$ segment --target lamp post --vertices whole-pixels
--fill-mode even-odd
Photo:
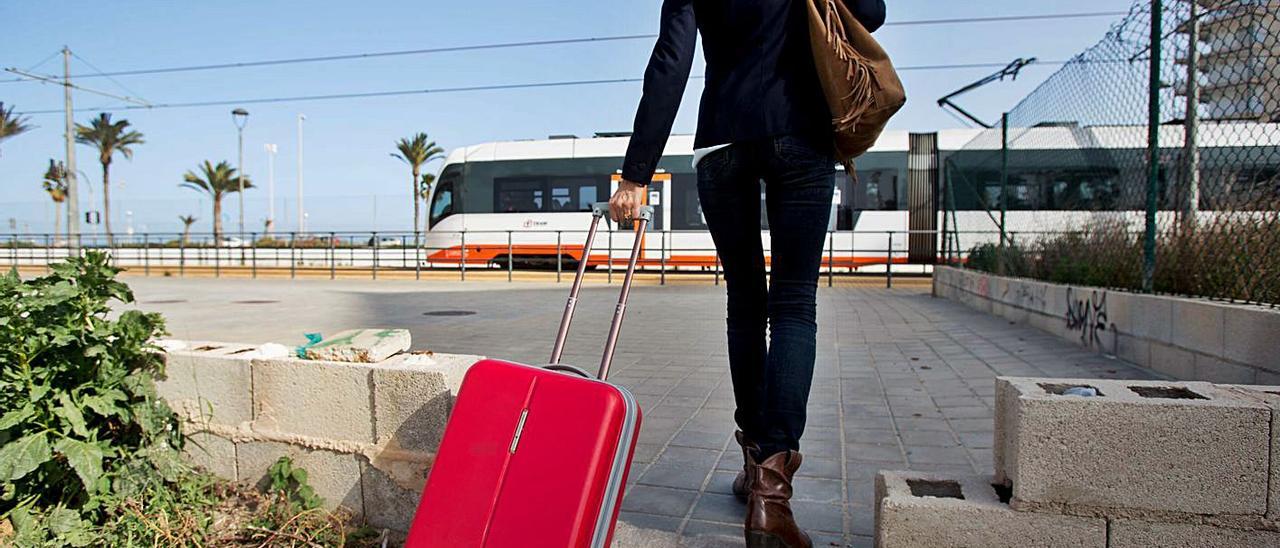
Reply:
[[[274,225],[274,159],[278,149],[277,144],[266,144],[264,147],[268,155],[268,213],[265,225],[266,236],[270,238]]]
[[[240,241],[243,243],[245,234],[244,223],[244,184],[243,145],[243,132],[249,113],[242,108],[236,108],[231,113],[238,132],[238,175],[239,217],[238,224]]]
[[[305,211],[303,199],[303,123],[306,119],[305,115],[298,113],[297,118],[298,161],[297,172],[297,231],[301,233],[305,232]]]

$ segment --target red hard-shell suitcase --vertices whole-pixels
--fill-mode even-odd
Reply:
[[[642,416],[634,397],[624,388],[605,382],[620,327],[645,228],[653,212],[644,207],[597,379],[572,366],[558,365],[599,220],[607,213],[607,204],[596,204],[584,251],[561,323],[549,366],[539,367],[488,359],[473,365],[465,376],[407,539],[406,547],[604,547],[610,544]]]

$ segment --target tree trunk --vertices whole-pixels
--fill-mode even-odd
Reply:
[[[214,245],[217,248],[220,244],[221,234],[222,230],[221,215],[222,208],[221,201],[222,196],[215,196],[213,199],[213,223]]]
[[[414,210],[413,225],[415,249],[419,246],[419,240],[418,229],[420,218],[420,208],[421,194],[419,186],[419,170],[417,166],[413,166],[412,170],[411,190],[413,198]]]
[[[62,212],[61,203],[55,201],[55,228],[53,236],[53,244],[56,245],[57,239],[61,230],[61,218]]]
[[[181,238],[181,242],[184,247],[188,245],[191,226],[190,224],[184,224],[184,229]]]
[[[103,196],[104,206],[102,214],[107,243],[110,248],[113,244],[113,239],[111,227],[110,200],[109,187],[109,161],[102,164],[103,170]]]

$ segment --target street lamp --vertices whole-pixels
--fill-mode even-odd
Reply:
[[[236,108],[231,113],[238,132],[238,173],[239,215],[239,235],[242,242],[244,241],[244,184],[243,145],[243,130],[246,124],[249,113],[244,108]]]
[[[307,118],[301,113],[297,115],[297,226],[296,228],[299,233],[304,233],[306,229],[306,217],[303,198],[303,123]]]
[[[265,229],[267,236],[270,236],[274,225],[274,159],[278,151],[278,146],[275,144],[265,144],[264,148],[268,154],[268,212]]]

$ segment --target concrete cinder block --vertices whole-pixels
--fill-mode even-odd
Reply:
[[[975,476],[952,478],[918,472],[882,472],[876,476],[875,545],[879,548],[1020,547],[1104,548],[1107,544],[1105,519],[1030,512],[1016,512],[1003,502],[986,478]]]
[[[446,426],[458,385],[464,370],[482,358],[478,356],[437,354],[427,355],[415,354],[392,360],[372,369],[372,376],[376,442],[409,450],[434,451],[438,446]]]
[[[363,494],[364,514],[368,524],[376,528],[385,528],[402,533],[407,533],[410,526],[425,484],[428,466],[410,462],[394,463],[399,467],[407,467],[413,470],[411,474],[415,480],[410,486],[404,479],[395,476],[406,474],[395,470],[389,472],[368,462],[361,462],[361,482]]]
[[[255,356],[256,347],[243,344],[194,341],[184,344],[185,348],[167,351],[165,379],[156,382],[157,392],[176,410],[194,422],[208,422],[233,425],[252,420],[252,392],[250,359]]]
[[[1215,356],[1222,355],[1223,350],[1224,306],[1215,303],[1201,302],[1188,299],[1172,299],[1172,339],[1175,344],[1197,352]]]
[[[1268,496],[1267,517],[1271,520],[1280,521],[1280,386],[1268,385],[1228,385],[1224,388],[1254,399],[1264,404],[1270,409],[1271,417],[1269,450],[1271,457],[1269,464],[1270,487]]]
[[[294,465],[308,471],[308,482],[319,496],[323,497],[325,507],[331,509],[341,506],[359,515],[363,512],[363,499],[360,463],[356,455],[309,449],[295,445],[269,441],[251,441],[237,444],[236,450],[240,481],[261,486],[269,484],[268,470],[282,456],[290,456]]]
[[[1280,532],[1259,530],[1245,530],[1186,523],[1161,523],[1119,519],[1111,521],[1109,548],[1207,548],[1280,547]]]
[[[354,329],[342,331],[308,348],[306,354],[308,359],[348,362],[374,363],[383,361],[396,354],[408,351],[411,345],[411,336],[407,329]]]
[[[1012,507],[1019,510],[1077,510],[1104,514],[1117,510],[1204,514],[1260,515],[1266,512],[1271,417],[1268,406],[1209,383],[998,377],[996,411],[1001,415],[998,452],[996,477],[1013,485]],[[1089,385],[1101,391],[1098,397],[1060,396],[1063,387]]]
[[[362,364],[281,358],[253,360],[254,429],[335,440],[374,443],[371,386],[370,382],[372,367]]]
[[[1162,343],[1150,343],[1150,357],[1149,367],[1161,373],[1178,380],[1203,380],[1196,377],[1195,362],[1195,355],[1189,351]]]
[[[1280,339],[1280,311],[1253,307],[1233,306],[1224,306],[1225,311],[1224,332],[1224,356],[1229,359],[1280,374],[1280,356],[1275,351],[1277,343]]]
[[[235,444],[229,440],[207,432],[196,432],[187,434],[183,454],[187,461],[221,478],[233,481],[238,481],[236,449]]]

